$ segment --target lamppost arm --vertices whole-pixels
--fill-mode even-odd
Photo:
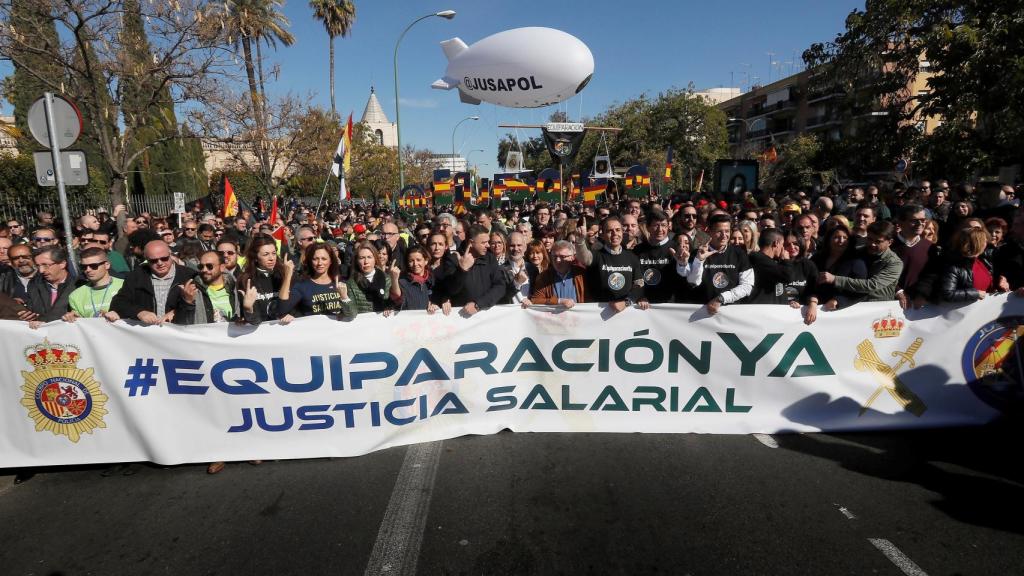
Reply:
[[[393,61],[394,81],[395,103],[395,118],[399,173],[400,179],[400,189],[404,188],[404,168],[402,156],[400,117],[399,90],[398,61],[398,54],[400,43],[408,31],[417,23],[425,19],[436,16],[451,20],[455,16],[455,12],[451,10],[427,14],[418,18],[409,24],[402,32],[395,44]]]

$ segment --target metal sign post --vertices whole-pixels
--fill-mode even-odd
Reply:
[[[72,229],[65,188],[65,183],[63,175],[63,168],[53,107],[54,97],[51,92],[44,92],[45,110],[50,151],[52,156],[54,173],[60,203],[67,249],[69,268],[77,274],[76,258],[74,253]]]

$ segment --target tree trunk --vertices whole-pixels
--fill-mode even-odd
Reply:
[[[329,72],[330,80],[330,95],[332,115],[337,118],[337,115],[335,101],[335,54],[333,42],[333,36],[329,36],[329,64],[330,68]]]
[[[257,84],[255,67],[253,62],[251,40],[247,37],[242,38],[243,53],[253,110],[254,118],[256,125],[256,137],[255,146],[264,181],[269,183],[272,176],[270,170],[265,144],[266,130],[263,111],[262,100]]]
[[[111,206],[111,213],[113,213],[113,207],[119,204],[127,204],[125,196],[125,178],[123,174],[119,173],[113,173],[111,177],[110,185],[108,190]]]

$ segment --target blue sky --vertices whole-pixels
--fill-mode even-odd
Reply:
[[[410,0],[377,2],[356,0],[357,18],[350,37],[335,39],[338,113],[361,115],[372,84],[389,118],[394,121],[393,48],[402,29],[419,16],[447,9],[458,11],[454,19],[429,18],[414,26],[403,40],[399,54],[403,143],[445,154],[451,150],[452,127],[466,116],[479,115],[481,120],[460,125],[455,143],[461,154],[477,149],[469,158],[485,173],[496,171],[497,142],[507,130],[496,127],[500,123],[542,123],[557,108],[513,109],[484,104],[475,106],[459,103],[457,92],[432,91],[430,84],[444,73],[446,62],[438,42],[457,36],[469,44],[499,31],[524,26],[542,26],[561,29],[579,38],[590,47],[595,59],[594,78],[582,93],[559,105],[573,119],[598,114],[610,105],[639,95],[692,84],[698,89],[745,84],[748,77],[757,76],[762,83],[789,73],[790,65],[810,43],[830,40],[843,29],[846,15],[855,8],[863,8],[863,0],[785,0],[773,3],[757,0],[714,2],[635,0],[630,2],[547,0],[519,0],[503,2],[462,0]],[[293,46],[268,53],[272,62],[280,63],[281,76],[274,90],[316,94],[314,101],[329,109],[327,37],[305,1],[287,0],[284,9],[298,42]],[[768,51],[782,64],[770,70]]]

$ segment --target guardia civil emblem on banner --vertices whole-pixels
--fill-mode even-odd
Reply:
[[[928,407],[900,378],[899,372],[903,367],[913,368],[917,366],[915,356],[924,343],[923,338],[917,337],[906,350],[895,350],[889,354],[896,360],[895,364],[891,364],[880,356],[871,340],[866,339],[857,345],[857,356],[854,362],[854,369],[871,374],[877,386],[860,410],[859,416],[863,416],[875,400],[884,393],[888,393],[903,409],[920,418]],[[876,339],[887,339],[900,337],[906,321],[894,317],[890,312],[887,316],[872,321],[872,330]]]
[[[34,421],[36,432],[50,431],[55,435],[65,435],[71,442],[77,443],[83,433],[92,433],[93,429],[106,427],[102,417],[108,413],[105,408],[108,398],[101,390],[100,382],[95,379],[93,368],[79,368],[80,352],[77,346],[54,344],[45,339],[42,343],[25,349],[24,353],[27,361],[35,369],[21,372],[24,382],[22,389],[24,393],[21,403],[28,411],[29,417]]]

